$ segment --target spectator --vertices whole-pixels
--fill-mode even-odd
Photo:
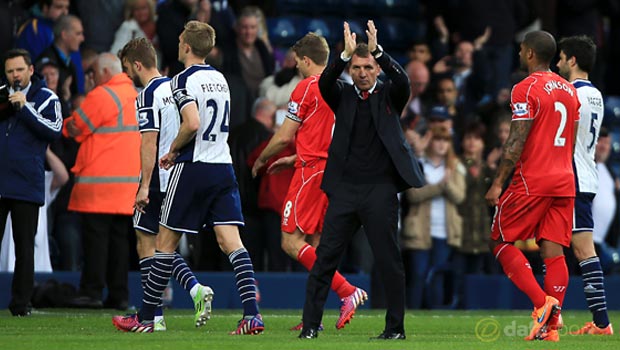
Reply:
[[[99,53],[104,52],[110,48],[114,39],[114,34],[124,20],[123,15],[125,0],[74,0],[77,10],[77,14],[83,22],[86,41],[84,46],[94,50]]]
[[[599,190],[592,203],[592,209],[594,225],[593,238],[597,253],[601,259],[601,264],[604,270],[608,271],[614,265],[614,250],[608,247],[605,241],[614,220],[617,210],[617,199],[614,194],[617,194],[620,189],[620,181],[607,164],[611,151],[611,137],[606,128],[601,128],[595,154],[596,166],[598,173],[598,182]],[[615,255],[619,254],[616,250]]]
[[[488,91],[488,72],[487,61],[481,50],[488,39],[491,32],[487,31],[475,40],[474,42],[466,41],[459,42],[454,50],[454,54],[445,56],[435,63],[432,70],[437,77],[448,76],[454,80],[458,93],[458,97],[457,104],[461,106],[463,113],[468,114],[476,111],[480,104],[490,102],[483,99],[490,97],[485,95]]]
[[[65,122],[63,134],[73,137],[80,145],[75,166],[71,170],[75,175],[75,182],[69,203],[69,210],[79,212],[82,219],[84,264],[80,284],[80,297],[73,301],[73,306],[98,308],[103,306],[123,309],[127,307],[128,295],[127,278],[129,263],[128,237],[132,234],[132,223],[133,205],[139,182],[140,158],[140,136],[137,125],[135,105],[136,92],[130,79],[123,73],[120,59],[111,53],[103,53],[96,59],[93,69],[96,88],[91,91],[78,109]],[[102,304],[102,292],[107,283],[108,295],[106,302]]]
[[[45,201],[44,161],[45,153],[49,142],[60,136],[62,121],[59,102],[55,94],[45,87],[44,83],[36,76],[29,53],[21,48],[8,51],[3,61],[4,71],[10,87],[8,99],[12,109],[6,118],[0,119],[0,154],[4,154],[0,166],[0,233],[3,237],[8,214],[12,215],[12,228],[14,235],[16,266],[12,283],[12,298],[9,304],[9,309],[14,316],[30,316],[30,302],[34,285],[34,250],[39,208]],[[24,90],[16,89],[19,85]]]
[[[420,61],[428,66],[431,62],[433,57],[428,44],[424,41],[415,41],[410,47],[407,51],[407,56],[410,61]]]
[[[463,152],[461,159],[466,171],[465,180],[465,197],[462,203],[458,206],[459,214],[463,218],[462,243],[452,260],[455,272],[453,307],[461,306],[464,292],[464,274],[476,274],[494,271],[495,263],[487,245],[490,233],[491,217],[486,205],[485,194],[489,187],[493,174],[483,158],[484,148],[485,126],[480,123],[472,123],[466,129],[463,136],[462,146]]]
[[[263,247],[267,253],[267,259],[266,270],[271,272],[278,271],[300,270],[304,268],[292,265],[292,261],[281,248],[281,213],[283,208],[287,191],[294,173],[294,168],[289,167],[286,160],[296,156],[295,144],[291,143],[286,148],[267,163],[267,171],[259,177],[258,208],[262,211],[261,218],[261,222],[264,228],[262,231],[267,234],[263,239]],[[252,151],[248,157],[247,162],[248,167],[252,167],[261,153],[267,146],[270,140],[270,138],[261,143],[257,148]],[[273,131],[277,131],[278,125]],[[280,166],[283,163],[287,165]]]
[[[295,55],[290,49],[286,55],[281,68],[278,72],[265,78],[259,85],[259,96],[268,98],[269,100],[273,101],[278,108],[285,108],[294,89],[302,79],[301,75],[296,66]]]
[[[425,305],[431,308],[444,304],[444,279],[442,275],[435,276],[428,285],[430,289],[425,289],[427,278],[432,277],[432,272],[445,268],[454,249],[462,245],[462,219],[457,207],[465,198],[465,170],[453,151],[452,138],[448,129],[441,127],[431,128],[432,138],[421,161],[427,183],[427,185],[420,188],[407,189],[406,195],[410,206],[405,218],[402,234],[402,245],[404,250],[408,251],[409,261],[407,268],[410,277],[407,284],[408,307],[418,309]]]
[[[156,49],[158,48],[158,40],[156,30],[156,14],[155,5],[153,0],[128,0],[125,2],[124,21],[116,31],[113,43],[108,51],[115,54],[120,51],[127,42],[134,38],[144,37],[151,41]]]
[[[81,43],[84,41],[83,27],[80,19],[72,15],[67,15],[59,18],[54,27],[54,40],[53,44],[43,51],[36,62],[37,65],[46,60],[58,66],[60,71],[58,86],[70,85],[70,91],[71,95],[76,95],[81,92],[78,88],[78,80],[84,81],[84,77],[77,77],[81,70],[81,61],[74,61],[71,56],[71,52],[77,52]],[[66,96],[64,93],[59,97],[63,100],[69,100],[72,96]],[[70,79],[70,84],[66,81]]]
[[[61,104],[63,117],[69,116],[71,111],[71,104],[70,99],[72,95],[70,89],[72,79],[66,79],[63,85],[59,85],[60,74],[60,70],[58,66],[55,62],[46,57],[38,62],[34,70],[43,77],[48,88],[54,92],[59,98]]]
[[[460,155],[462,147],[461,142],[466,126],[470,125],[477,118],[471,113],[465,116],[462,106],[458,104],[458,91],[454,81],[451,77],[447,76],[439,79],[436,85],[436,98],[439,106],[445,107],[452,121],[452,125],[455,149],[456,153]]]
[[[254,101],[258,94],[258,87],[262,80],[273,73],[275,66],[275,60],[267,45],[259,36],[259,29],[262,13],[255,7],[250,6],[242,9],[235,24],[236,38],[231,44],[224,47],[223,62],[222,72],[228,77],[232,75],[237,75],[241,77],[243,82],[249,93],[250,101]]]
[[[185,24],[195,12],[198,4],[198,0],[168,0],[161,4],[157,9],[158,16],[156,26],[156,30],[159,41],[162,58],[161,66],[164,72],[171,77],[180,72],[184,67],[178,60],[178,38],[184,28]]]
[[[68,14],[70,0],[41,0],[39,3],[41,10],[42,17],[34,17],[21,26],[17,34],[16,47],[23,48],[29,51],[33,61],[38,61],[40,55],[49,47],[53,45],[55,36],[54,31],[55,24],[59,18]],[[74,82],[78,92],[82,94],[85,92],[84,77],[83,79],[84,72],[81,66],[76,65],[76,80]],[[70,60],[74,62],[81,62],[81,54],[79,50],[69,52]]]
[[[424,94],[428,86],[430,79],[430,74],[428,69],[425,64],[420,61],[414,60],[408,63],[405,68],[407,74],[409,78],[411,94],[406,106],[401,115],[403,119],[412,121],[412,123],[417,124],[422,123],[423,118],[426,114],[428,106],[428,101],[425,101]]]
[[[2,1],[0,4],[0,52],[6,52],[15,46],[14,43],[19,25],[27,18],[27,14],[23,6],[25,5],[21,2],[15,1]]]
[[[21,26],[17,34],[16,43],[16,47],[23,48],[29,52],[33,60],[37,60],[40,54],[54,42],[54,34],[53,30],[54,24],[60,17],[68,14],[69,10],[70,0],[39,0],[42,17],[35,17],[30,19]]]

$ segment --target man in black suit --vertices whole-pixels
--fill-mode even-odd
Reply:
[[[329,199],[321,241],[316,251],[317,259],[309,276],[303,315],[303,328],[299,338],[315,338],[321,321],[323,310],[333,275],[347,245],[356,231],[363,225],[383,282],[387,301],[386,326],[378,339],[404,339],[405,281],[404,270],[397,238],[398,199],[397,193],[411,187],[421,187],[425,183],[423,175],[410,147],[404,137],[399,122],[399,116],[409,97],[410,91],[408,78],[402,67],[377,45],[377,32],[373,22],[368,20],[368,44],[356,45],[355,34],[350,32],[348,22],[344,23],[345,50],[323,72],[319,81],[319,88],[322,96],[337,116],[333,138],[329,151],[322,187]],[[348,61],[354,85],[349,85],[337,80]],[[376,79],[382,69],[389,78],[384,84]]]

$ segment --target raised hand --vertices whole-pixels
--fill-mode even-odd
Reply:
[[[366,34],[368,38],[368,48],[369,52],[373,52],[376,50],[377,46],[377,31],[373,20],[368,20],[367,24],[368,28],[366,31]]]
[[[351,33],[350,28],[348,22],[345,21],[343,27],[344,25],[344,53],[346,57],[351,57],[353,54],[355,50],[357,45],[356,40],[356,35],[355,33]]]

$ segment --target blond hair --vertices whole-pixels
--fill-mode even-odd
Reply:
[[[202,58],[206,58],[215,45],[215,36],[216,38],[215,30],[209,24],[193,20],[187,23],[181,36],[184,42],[189,45],[193,54],[198,57]]]
[[[133,11],[136,6],[140,0],[126,0],[125,6],[124,9],[124,16],[125,20],[129,20],[133,18]],[[151,0],[147,0],[148,5],[150,13],[149,19],[152,21],[156,21],[156,12],[155,1]]]

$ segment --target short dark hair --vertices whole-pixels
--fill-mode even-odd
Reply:
[[[292,50],[299,58],[303,58],[305,56],[311,59],[315,63],[322,66],[326,65],[329,55],[329,47],[324,37],[320,36],[313,32],[310,32],[300,39],[292,46]]]
[[[71,29],[75,21],[81,21],[76,15],[66,14],[68,15],[63,15],[59,17],[55,23],[53,28],[54,40],[60,40],[62,32],[66,31]]]
[[[25,62],[28,66],[32,65],[32,61],[30,53],[26,50],[22,49],[12,49],[8,51],[7,51],[4,58],[3,62],[3,66],[5,64],[7,60],[18,57],[23,57]]]
[[[484,124],[480,122],[473,122],[469,124],[468,124],[465,129],[463,133],[463,138],[464,138],[469,135],[473,136],[477,138],[484,139],[486,132],[486,128]]]
[[[522,43],[527,47],[533,50],[538,60],[542,63],[550,64],[555,55],[556,51],[556,43],[554,37],[549,33],[545,31],[540,30],[538,31],[533,31],[526,34]]]
[[[602,125],[599,131],[599,138],[602,137],[607,137],[609,136],[609,132],[607,128],[603,126]]]
[[[122,62],[125,60],[130,63],[135,62],[141,62],[144,67],[149,69],[156,68],[157,64],[157,59],[155,50],[152,44],[148,39],[144,38],[134,38],[127,43],[120,51],[118,55]]]
[[[564,52],[567,59],[574,57],[580,69],[589,74],[592,70],[596,59],[596,46],[592,39],[585,35],[566,37],[560,40],[558,44],[559,50]]]
[[[365,57],[363,58],[370,56],[370,52],[367,44],[365,43],[358,43],[353,54],[353,55],[357,55],[359,57]]]

